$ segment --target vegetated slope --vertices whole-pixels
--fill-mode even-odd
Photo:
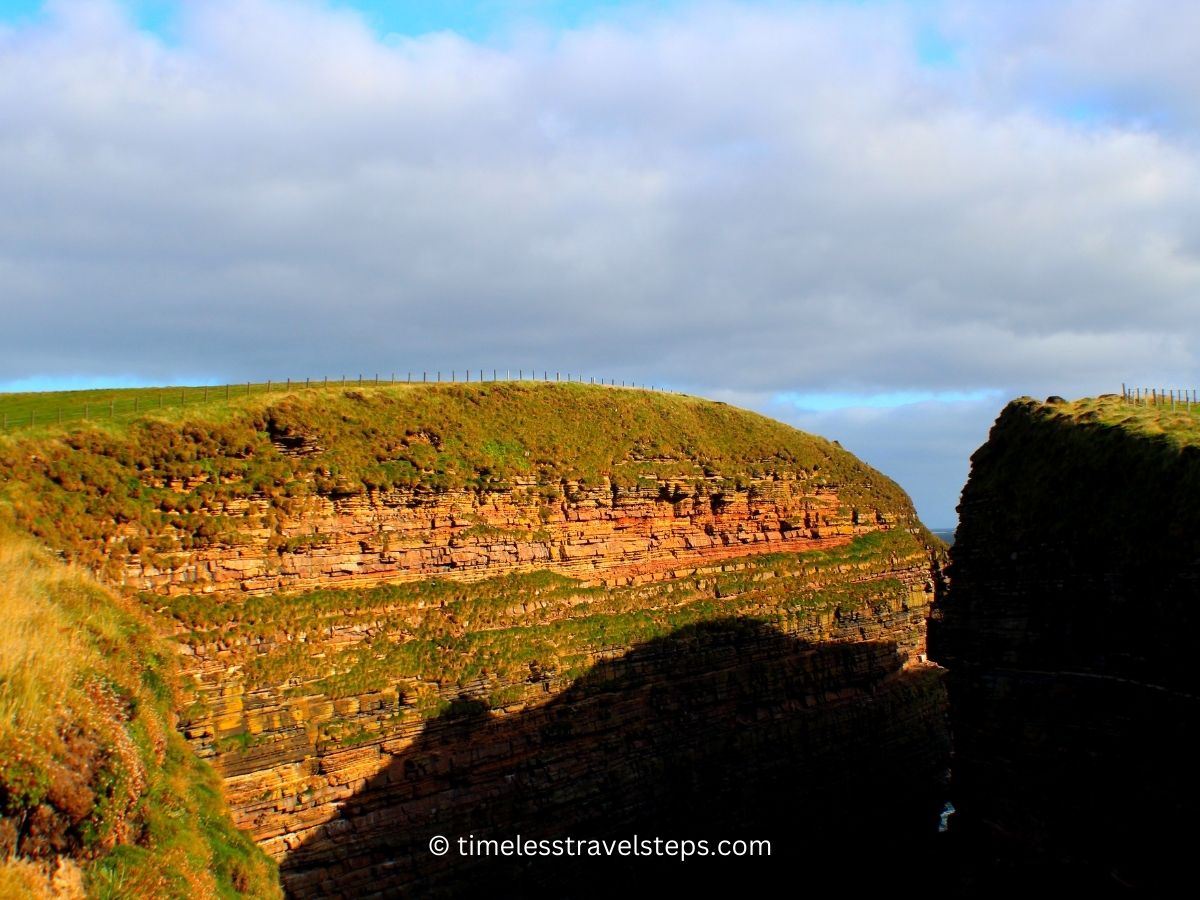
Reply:
[[[985,882],[1048,883],[1104,889],[1137,887],[1168,895],[1191,876],[1187,823],[1200,810],[1200,786],[1193,759],[1200,728],[1200,676],[1194,650],[1200,578],[1200,418],[1191,409],[1132,405],[1115,396],[1071,402],[1020,399],[1006,407],[976,455],[963,493],[947,594],[940,598],[930,628],[930,653],[948,669],[956,749],[954,779],[957,830],[979,843]]]
[[[721,404],[675,395],[573,384],[486,383],[481,385],[408,386],[300,391],[81,427],[29,430],[0,443],[0,488],[13,502],[19,524],[77,561],[113,572],[134,553],[154,562],[173,553],[238,541],[246,526],[242,500],[266,498],[265,525],[270,529],[311,495],[343,496],[398,489],[424,494],[465,489],[489,493],[522,485],[545,504],[563,499],[565,492],[606,483],[618,490],[658,485],[665,474],[709,498],[780,470],[802,474],[812,487],[836,486],[843,507],[857,504],[912,513],[908,499],[896,485],[832,443],[763,417]]]
[[[5,525],[0,525],[0,896],[170,897],[278,896],[275,867],[231,822],[214,772],[192,754],[174,727],[174,654],[170,646],[152,633],[142,614],[79,571],[69,569]]]
[[[464,700],[504,717],[537,707],[562,693],[600,662],[697,624],[726,617],[752,618],[802,642],[872,642],[863,673],[879,703],[908,704],[921,764],[908,791],[935,801],[944,734],[940,680],[932,670],[913,681],[906,674],[923,665],[925,618],[941,551],[897,485],[830,442],[721,404],[666,394],[573,384],[489,384],[302,390],[70,429],[29,430],[0,443],[0,486],[22,526],[109,581],[139,595],[179,644],[190,693],[179,702],[187,737],[222,773],[235,818],[277,859],[304,847],[303,883],[338,890],[341,852],[322,839],[335,829],[362,825],[339,819],[352,795],[370,809],[384,774],[419,741],[429,723]],[[799,703],[826,709],[848,740],[873,741],[853,708],[864,696],[832,674]],[[756,710],[753,690],[740,701],[747,716],[774,717],[795,702],[787,693]],[[729,723],[702,698],[697,711],[720,742]],[[401,827],[413,811],[392,807],[370,819],[385,831]],[[368,856],[387,852],[376,831],[355,850]],[[443,800],[448,816],[470,813],[452,789]],[[596,748],[584,743],[577,758],[592,759]]]

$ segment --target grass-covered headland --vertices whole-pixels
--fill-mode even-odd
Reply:
[[[230,519],[237,500],[266,499],[271,509],[258,526],[269,527],[311,493],[350,494],[397,488],[421,492],[506,490],[518,480],[550,503],[562,498],[572,485],[597,485],[606,478],[615,490],[634,489],[661,476],[690,476],[698,493],[740,488],[745,480],[783,471],[802,474],[814,487],[835,486],[843,503],[912,511],[902,489],[836,445],[764,417],[722,404],[678,395],[568,383],[499,383],[310,389],[144,413],[135,418],[29,429],[0,438],[0,495],[11,501],[18,525],[51,546],[93,569],[120,564],[131,554],[162,554],[235,541],[241,522]]]
[[[273,386],[272,391],[177,390],[120,392],[89,394],[86,421],[50,415],[61,396],[0,396],[5,415],[32,422],[0,434],[0,861],[0,895],[35,896],[70,889],[101,897],[271,896],[278,891],[274,867],[231,823],[214,773],[190,753],[175,725],[207,716],[203,698],[177,678],[174,641],[199,654],[219,645],[246,686],[339,700],[404,684],[407,717],[436,715],[451,686],[476,682],[497,688],[491,706],[515,702],[547,678],[567,683],[584,673],[600,652],[628,647],[714,617],[732,615],[787,621],[848,621],[870,607],[900,609],[914,586],[888,576],[932,548],[901,488],[833,443],[724,404],[667,393],[567,382]],[[827,552],[765,554],[672,582],[607,590],[541,571],[466,584],[442,581],[260,597],[117,595],[102,583],[133,557],[155,564],[192,549],[235,545],[246,530],[267,529],[304,509],[306,500],[404,491],[401,496],[522,491],[565,510],[582,486],[613,492],[686,491],[711,500],[777,475],[836,492],[839,504],[884,512],[895,527]],[[359,633],[371,635],[319,653],[302,634]],[[237,723],[213,734],[215,752],[230,752],[222,741],[255,739]],[[336,715],[318,739],[353,743]],[[265,552],[302,551],[282,534]]]

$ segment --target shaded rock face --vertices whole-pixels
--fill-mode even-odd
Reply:
[[[384,866],[395,841],[420,825],[431,808],[456,810],[449,823],[474,822],[456,817],[483,801],[459,790],[465,779],[485,793],[509,790],[509,777],[528,766],[561,768],[565,759],[581,761],[583,772],[566,765],[556,780],[598,779],[604,766],[640,766],[637,733],[658,731],[644,751],[659,760],[640,781],[623,788],[631,817],[663,771],[662,757],[685,751],[662,742],[674,729],[657,724],[645,697],[608,692],[606,706],[574,701],[573,677],[531,665],[510,681],[493,672],[472,681],[425,685],[400,677],[384,690],[366,689],[331,700],[313,684],[247,685],[235,647],[195,646],[182,664],[199,682],[207,712],[187,726],[194,748],[223,774],[234,820],[285,866],[288,887],[315,895],[343,890],[340,878],[358,878],[359,863],[346,867],[342,859],[373,860],[383,884],[395,888],[423,875],[413,860],[406,869]],[[896,815],[919,794],[921,809],[937,808],[944,794],[938,778],[948,765],[944,690],[934,668],[924,666],[926,617],[931,596],[931,559],[917,544],[903,552],[869,553],[857,562],[817,570],[798,557],[789,570],[741,564],[720,566],[684,583],[606,591],[590,608],[634,606],[653,616],[656,606],[729,602],[752,615],[769,615],[813,589],[835,599],[816,606],[802,605],[775,630],[758,624],[751,640],[729,643],[719,666],[699,656],[690,675],[701,679],[684,708],[698,729],[687,740],[721,747],[736,743],[747,715],[765,725],[787,718],[770,767],[793,758],[792,776],[807,785],[832,777],[821,767],[809,771],[801,747],[807,723],[824,722],[841,736],[823,749],[820,766],[847,765],[842,778],[866,777],[856,761],[859,745],[891,754],[899,740],[914,742],[893,760],[869,764],[895,781],[880,793],[897,795]],[[507,697],[452,755],[454,776],[446,775],[444,755],[427,766],[421,753],[443,725],[429,723],[412,708],[415,693],[433,689],[446,699]],[[563,790],[570,801],[546,801],[561,829],[578,813],[582,825],[598,830],[607,820],[604,806],[595,816],[587,793],[546,782],[519,781],[532,810],[542,809],[539,790]],[[647,689],[668,698],[679,688],[679,653],[660,663],[652,648],[635,651],[626,672],[644,672]],[[580,614],[574,603],[540,609],[532,596],[503,620],[521,628],[530,643],[540,641],[539,627]],[[541,724],[528,734],[513,722],[544,722],[546,707],[569,709],[580,739],[565,738],[542,753],[538,746]],[[317,655],[370,639],[366,628],[350,626],[310,633],[302,646]],[[740,666],[752,662],[761,684],[777,692],[756,705],[754,680],[737,682],[737,716],[719,690],[722,678],[742,678]],[[627,658],[628,647],[609,642],[588,652],[584,681]],[[730,783],[754,781],[761,760],[752,755],[730,765]],[[597,743],[595,733],[629,721],[639,721],[631,737]],[[250,651],[269,655],[295,646],[282,634]],[[487,814],[497,826],[518,814],[501,803]],[[440,618],[448,612],[436,606],[401,614]],[[883,830],[894,843],[909,831],[898,824]],[[807,676],[796,675],[795,659],[808,653]],[[713,799],[709,812],[721,822],[723,801]],[[379,632],[382,613],[368,611],[373,630]],[[718,602],[734,583],[745,593]],[[822,719],[815,710],[838,709],[833,719]],[[922,687],[915,695],[904,686],[916,680]],[[853,672],[838,660],[857,659]],[[343,889],[354,897],[362,884]],[[925,754],[917,767],[911,754]],[[692,646],[683,640],[662,646]]]
[[[941,669],[928,664],[910,664],[892,641],[866,641],[813,644],[746,619],[722,619],[686,628],[598,665],[551,702],[513,715],[495,715],[466,697],[423,727],[413,740],[346,800],[337,819],[311,832],[286,858],[281,871],[290,896],[306,897],[463,896],[531,891],[550,896],[608,896],[629,882],[709,891],[804,865],[838,868],[870,856],[873,865],[899,864],[927,850],[936,828],[949,749]],[[634,839],[706,839],[713,855],[688,859],[643,857],[507,857],[465,855],[457,840]],[[719,839],[770,840],[770,856],[718,858]],[[451,840],[451,851],[441,858],[430,853],[429,840],[438,834]]]
[[[976,857],[967,862],[968,880],[1056,883],[1077,887],[1134,886],[1162,890],[1178,884],[1190,857],[1186,841],[1200,794],[1194,756],[1200,718],[1200,673],[1194,663],[1194,637],[1200,616],[1200,452],[1099,422],[1079,421],[1033,401],[1017,401],[1006,409],[972,462],[971,476],[963,492],[947,592],[938,599],[930,626],[930,655],[948,669],[955,748],[953,829]]]

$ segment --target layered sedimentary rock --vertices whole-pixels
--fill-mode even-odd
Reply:
[[[1000,415],[986,444],[975,454],[961,504],[947,594],[939,599],[930,634],[930,654],[948,669],[955,741],[955,830],[975,855],[967,879],[1055,882],[1076,887],[1176,888],[1189,865],[1187,823],[1195,817],[1200,795],[1193,754],[1200,720],[1200,682],[1193,651],[1200,569],[1200,450],[1191,411],[1137,407],[1105,398],[1077,403],[1016,401]]]
[[[392,874],[392,887],[428,875],[411,853],[403,867],[388,863],[398,834],[411,836],[433,826],[422,811],[441,809],[443,825],[466,827],[478,805],[478,794],[461,790],[464,778],[484,793],[507,794],[520,771],[557,767],[566,756],[599,779],[612,762],[613,741],[599,742],[588,727],[542,754],[532,737],[545,723],[543,705],[574,711],[573,686],[599,666],[623,659],[632,646],[649,645],[720,615],[769,622],[778,663],[826,644],[863,646],[854,680],[833,671],[811,673],[814,683],[784,681],[781,696],[760,696],[745,686],[736,700],[744,715],[782,728],[767,772],[788,764],[810,790],[821,766],[866,753],[873,774],[890,773],[891,789],[866,791],[894,817],[923,816],[926,833],[934,823],[947,756],[944,698],[938,669],[925,663],[925,620],[935,575],[928,553],[904,531],[879,531],[844,546],[804,555],[764,555],[717,562],[694,561],[690,575],[670,581],[616,588],[589,587],[575,580],[537,575],[458,583],[318,594],[331,600],[315,609],[300,597],[263,599],[281,605],[269,628],[258,622],[259,606],[233,607],[187,635],[185,667],[196,679],[195,701],[188,712],[187,735],[224,775],[234,820],[284,864],[286,885],[316,895],[337,889],[352,897],[364,886],[343,886],[339,877],[363,876],[363,867],[343,860],[371,860]],[[655,782],[678,734],[655,725],[644,696],[612,695],[602,721],[660,762],[626,785],[622,803],[632,816]],[[413,768],[420,754],[464,700],[486,710],[469,746]],[[703,688],[688,703],[696,729],[688,740],[723,747],[742,726],[727,716],[726,702],[708,704]],[[594,807],[526,797],[528,815],[546,813],[544,826],[570,827],[570,810],[586,815],[579,824],[607,821]],[[864,800],[842,796],[851,819],[800,816],[836,834],[865,825]],[[818,740],[820,764],[797,755],[796,734],[812,719],[832,731]],[[741,664],[757,653],[759,670],[771,667],[762,647],[737,651],[732,673],[692,672],[704,684],[739,678]],[[654,693],[678,691],[676,673],[646,663],[644,688]],[[750,759],[730,769],[751,783],[760,763]],[[581,800],[597,787],[585,778],[572,798]],[[427,646],[437,662],[421,661],[408,651]],[[492,824],[498,828],[510,821],[502,803]],[[866,790],[860,767],[850,779]],[[570,716],[590,717],[588,702]]]
[[[337,818],[307,833],[283,863],[284,885],[296,897],[384,897],[403,889],[420,896],[481,896],[502,884],[506,893],[528,891],[563,896],[608,896],[623,883],[708,893],[772,873],[782,875],[804,862],[837,868],[859,861],[864,851],[883,869],[919,858],[938,813],[938,791],[949,751],[940,670],[928,665],[907,667],[892,641],[812,643],[745,619],[721,619],[687,627],[598,664],[554,700],[516,712],[494,711],[467,699],[403,738],[378,746],[379,769],[347,799]],[[689,841],[696,856],[653,857],[570,855],[567,838],[586,843],[628,841]],[[770,849],[750,858],[716,858],[720,841],[769,841]],[[520,839],[528,856],[471,855],[467,846]],[[452,841],[450,853],[438,857],[428,847],[437,835]],[[894,880],[880,870],[855,875],[856,883]],[[333,759],[322,773],[329,784],[344,778]]]
[[[493,877],[489,866],[435,859],[421,848],[437,833],[616,834],[627,828],[665,829],[705,823],[713,837],[775,838],[793,863],[809,848],[844,849],[885,837],[893,850],[935,827],[948,753],[942,673],[925,659],[925,620],[939,574],[939,553],[901,490],[837,446],[716,403],[581,386],[485,386],[303,394],[274,401],[219,423],[144,423],[128,435],[86,431],[16,449],[0,460],[28,528],[146,602],[178,644],[185,674],[181,726],[195,750],[222,773],[234,819],[280,862],[287,889],[304,896],[392,895],[403,889],[461,894]],[[557,894],[580,893],[589,882],[569,865],[518,870]]]
[[[593,489],[569,482],[562,497],[550,504],[536,492],[536,479],[519,480],[515,489],[486,491],[367,491],[346,495],[317,494],[291,504],[269,527],[255,526],[272,508],[269,499],[257,498],[227,502],[214,515],[248,523],[236,531],[237,540],[202,549],[173,552],[166,568],[138,556],[129,558],[119,580],[126,587],[172,594],[210,593],[234,590],[255,593],[418,580],[441,575],[466,580],[545,569],[600,584],[632,584],[668,578],[705,563],[763,552],[800,552],[834,546],[889,523],[882,513],[840,507],[836,489],[813,485],[789,471],[749,480],[741,490],[712,490],[698,493],[689,472],[622,490],[605,478]],[[181,482],[178,491],[185,495],[204,482]]]

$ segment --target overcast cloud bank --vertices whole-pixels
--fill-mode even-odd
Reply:
[[[969,455],[1006,398],[1023,393],[1098,394],[1131,383],[1195,387],[1200,316],[1200,88],[1194,76],[1200,5],[1161,2],[709,4],[651,13],[625,7],[571,31],[524,26],[473,42],[448,31],[415,36],[380,33],[351,8],[264,0],[212,0],[181,5],[168,38],[141,30],[118,4],[75,0],[50,4],[45,16],[0,29],[0,384],[35,378],[236,380],[460,368],[535,367],[657,383],[740,402],[840,441],[906,485],[931,525],[950,524]],[[806,412],[794,396],[892,397]]]

